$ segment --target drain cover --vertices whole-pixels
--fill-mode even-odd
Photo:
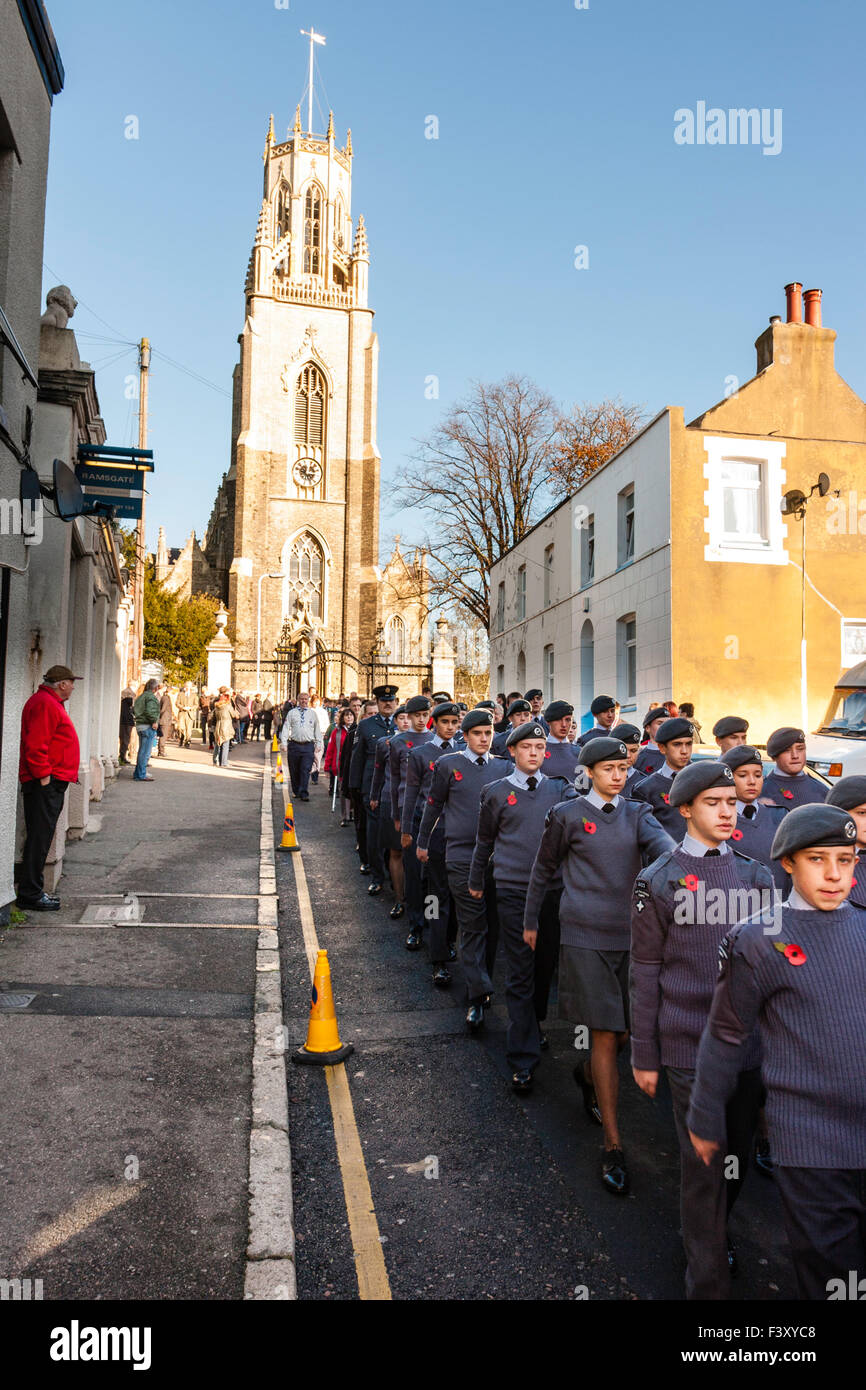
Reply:
[[[106,925],[135,924],[142,921],[143,912],[138,899],[134,894],[125,894],[122,899],[118,896],[113,902],[100,904],[94,903],[88,904],[80,919],[80,925]]]
[[[6,992],[0,991],[0,1010],[4,1011],[20,1009],[26,1008],[32,1001],[36,997],[36,993],[26,993]]]

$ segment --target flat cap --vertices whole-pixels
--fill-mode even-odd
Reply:
[[[432,716],[434,720],[447,716],[453,716],[460,717],[462,712],[457,704],[452,702],[443,702],[433,707]]]
[[[505,716],[510,718],[514,714],[523,712],[532,713],[531,705],[527,699],[519,699],[512,702],[508,707]]]
[[[642,736],[642,731],[635,725],[628,723],[621,723],[613,728],[610,732],[612,738],[617,738],[626,743],[639,743]]]
[[[574,715],[574,706],[563,700],[553,700],[544,711],[544,718],[548,722],[557,720]]]
[[[75,675],[69,667],[62,665],[54,665],[45,672],[43,678],[45,682],[55,683],[66,680],[81,680],[83,677]]]
[[[615,699],[608,695],[601,695],[595,697],[592,701],[590,707],[590,713],[594,716],[612,709],[616,708],[617,703]]]
[[[668,717],[659,728],[655,736],[656,742],[660,745],[672,740],[694,737],[694,728],[690,721],[681,717]]]
[[[726,764],[733,771],[745,765],[757,765],[763,769],[763,759],[760,752],[752,746],[747,744],[742,744],[728,749],[721,755],[719,760]]]
[[[536,688],[526,691],[524,698],[528,700],[531,700],[535,698],[543,698],[543,690]]]
[[[510,747],[523,740],[531,738],[546,741],[546,734],[543,727],[531,720],[511,729],[505,740],[506,747]]]
[[[610,760],[627,760],[628,754],[625,744],[618,738],[603,736],[598,736],[586,743],[581,749],[578,759],[578,763],[584,766],[592,766],[601,761]]]
[[[736,733],[744,733],[748,731],[749,725],[748,721],[739,716],[730,715],[718,719],[712,729],[713,736],[718,738],[729,736]]]
[[[792,855],[803,848],[820,847],[854,846],[856,841],[856,824],[848,812],[837,806],[824,803],[811,803],[793,808],[781,822],[774,837],[771,850],[771,858],[776,859]]]
[[[661,719],[665,720],[669,717],[667,710],[659,706],[654,706],[649,709],[643,719],[643,728],[645,729],[651,723],[657,719]]]
[[[398,691],[398,686],[391,684],[383,684],[374,688],[372,692],[373,696],[378,700],[385,700],[389,701],[396,698]]]
[[[866,804],[866,775],[850,775],[839,780],[830,790],[825,798],[825,804],[833,805],[849,811]]]
[[[722,760],[702,760],[689,764],[675,774],[669,795],[669,805],[676,806],[689,803],[701,793],[714,788],[728,788],[734,790],[733,770]]]
[[[474,728],[483,727],[488,728],[492,728],[493,722],[493,715],[491,710],[477,708],[464,714],[460,727],[464,733]]]
[[[798,742],[805,742],[805,734],[802,729],[791,727],[783,727],[773,732],[767,740],[767,751],[770,758],[774,759]]]
[[[426,696],[420,695],[412,697],[406,702],[405,709],[408,714],[420,713],[430,711],[432,701]]]

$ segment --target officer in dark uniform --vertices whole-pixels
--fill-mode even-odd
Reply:
[[[732,748],[746,743],[749,724],[747,720],[739,716],[724,716],[714,724],[712,732],[721,754]]]
[[[505,732],[495,735],[491,749],[492,754],[498,757],[511,756],[506,753],[507,739],[511,729],[532,719],[532,706],[528,700],[521,698],[512,702],[508,707],[506,713],[507,728]]]
[[[405,943],[407,949],[413,951],[421,948],[424,921],[423,890],[421,868],[415,852],[414,841],[404,848],[402,837],[402,818],[405,795],[408,758],[414,748],[421,747],[433,737],[426,727],[431,704],[429,697],[422,695],[409,698],[405,706],[410,723],[409,730],[391,736],[389,753],[390,767],[390,810],[392,823],[398,836],[402,854],[406,904],[409,920],[409,929]]]
[[[396,900],[388,915],[393,919],[399,919],[405,913],[405,891],[402,854],[399,829],[395,830],[391,814],[390,749],[392,738],[405,732],[409,727],[409,717],[405,706],[400,706],[394,713],[395,735],[387,735],[377,741],[374,762],[374,771],[370,791],[370,805],[378,814],[379,834],[379,846],[385,867],[390,877]]]
[[[826,804],[835,805],[849,812],[857,828],[857,837],[856,842],[862,865],[866,865],[866,775],[849,775],[836,782],[826,795]],[[854,879],[848,903],[866,913],[866,867],[863,867]]]
[[[858,1297],[866,1271],[866,939],[861,912],[847,901],[857,862],[857,827],[850,813],[834,805],[815,803],[795,807],[780,824],[772,850],[793,879],[789,897],[781,908],[779,930],[769,934],[761,919],[753,918],[728,933],[720,946],[721,972],[700,1046],[687,1123],[695,1150],[707,1166],[726,1143],[725,1107],[735,1090],[749,1040],[757,1025],[768,1120],[775,1163],[775,1176],[801,1299],[826,1301]]]
[[[671,791],[671,804],[685,817],[686,831],[681,845],[665,852],[638,876],[634,886],[631,917],[632,939],[630,977],[632,1066],[638,1086],[654,1098],[662,1066],[666,1072],[672,1097],[681,1162],[681,1227],[687,1263],[686,1292],[688,1299],[727,1299],[732,1258],[726,1223],[746,1172],[761,1099],[759,1056],[756,1045],[744,1056],[735,1094],[727,1107],[725,1155],[737,1156],[737,1175],[729,1174],[721,1153],[709,1169],[696,1157],[688,1135],[686,1120],[700,1038],[708,1017],[717,976],[718,947],[726,929],[754,911],[765,910],[767,923],[773,922],[773,883],[769,869],[731,848],[729,841],[735,826],[737,793],[731,768],[721,761],[694,762],[679,773]]]
[[[617,722],[618,705],[615,699],[608,695],[600,695],[593,699],[590,706],[590,713],[595,719],[595,726],[577,738],[578,745],[582,747],[589,741],[596,737],[608,737]]]
[[[379,846],[378,810],[370,808],[370,791],[374,770],[376,746],[379,739],[395,731],[394,714],[396,706],[397,686],[388,684],[376,687],[373,692],[378,707],[377,713],[361,721],[354,740],[350,770],[350,787],[360,792],[366,814],[366,831],[368,855],[371,871],[371,881],[367,893],[375,896],[382,892],[385,874],[383,856]]]
[[[542,714],[542,709],[544,701],[544,695],[542,689],[534,688],[526,692],[524,698],[530,702],[530,711],[534,720],[544,728],[546,735],[549,731],[547,723]]]
[[[554,700],[545,708],[544,716],[549,728],[543,771],[548,778],[564,778],[569,784],[573,783],[578,764],[580,749],[578,742],[570,742],[567,735],[573,724],[574,707],[569,703],[561,700]]]
[[[750,745],[741,743],[730,746],[720,760],[732,769],[737,797],[737,821],[732,835],[733,847],[769,868],[779,892],[787,893],[791,881],[779,862],[772,858],[772,844],[780,823],[786,813],[780,807],[763,803],[762,796],[764,782],[763,762],[760,752]]]
[[[430,915],[425,911],[425,919],[430,921],[430,957],[433,968],[433,985],[445,989],[451,982],[452,976],[446,965],[456,958],[456,952],[449,945],[449,927],[451,904],[445,860],[444,818],[440,819],[429,841],[426,861],[419,861],[417,854],[417,839],[436,763],[440,756],[455,751],[460,717],[459,707],[451,701],[434,706],[432,713],[432,731],[427,742],[412,749],[408,756],[401,828],[401,843],[404,850],[410,850],[421,864],[422,890],[430,900]],[[409,949],[418,949],[414,942],[410,946],[407,938]]]
[[[681,840],[685,832],[685,823],[677,808],[670,805],[670,795],[674,779],[684,767],[688,765],[692,754],[694,738],[694,729],[689,721],[680,717],[666,719],[659,727],[656,736],[658,746],[664,757],[664,762],[659,770],[646,776],[633,790],[632,798],[649,804],[657,820],[677,843]]]
[[[614,726],[611,732],[611,737],[619,738],[626,746],[629,764],[626,785],[622,794],[630,799],[633,795],[635,787],[640,784],[646,774],[637,769],[636,762],[640,752],[640,745],[641,731],[637,726],[629,723],[622,723]]]
[[[643,726],[644,734],[647,740],[638,756],[634,765],[636,770],[646,775],[652,774],[662,766],[665,760],[664,755],[656,741],[656,734],[658,729],[669,717],[667,710],[659,706],[654,706],[649,709],[643,720]]]
[[[767,754],[777,765],[765,779],[763,793],[764,798],[788,811],[800,805],[824,802],[826,787],[815,778],[810,777],[806,771],[806,748],[805,733],[800,729],[785,726],[771,734],[767,742]]]

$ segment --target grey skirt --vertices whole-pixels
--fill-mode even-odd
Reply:
[[[629,997],[628,993],[629,951],[602,950],[564,945],[560,949],[558,997],[558,1016],[576,1025],[582,1024],[591,1029],[621,1032],[629,1028]]]
[[[380,804],[379,813],[378,847],[384,852],[401,850],[401,841],[400,832],[396,830],[391,815],[389,797],[387,805]]]

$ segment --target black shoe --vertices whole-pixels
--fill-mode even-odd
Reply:
[[[484,1017],[484,1009],[482,1001],[477,1001],[470,1004],[466,1016],[466,1023],[471,1033],[477,1033],[483,1025]]]
[[[371,873],[371,869],[370,865],[362,863],[359,867],[359,872],[363,875],[368,875]]]
[[[629,1180],[625,1165],[624,1155],[621,1149],[604,1150],[603,1159],[601,1167],[601,1180],[604,1187],[615,1195],[622,1196],[627,1195],[629,1188]]]
[[[550,1045],[548,1036],[544,1032],[540,1031],[539,1034],[539,1046],[541,1051],[548,1051]]]
[[[19,896],[16,900],[16,906],[27,911],[54,911],[58,910],[60,906],[60,899],[43,892],[39,898],[32,900],[24,899]]]
[[[458,953],[455,946],[451,945],[448,949],[448,958],[449,962],[453,962],[457,960]]]
[[[409,932],[405,940],[405,946],[408,951],[416,951],[420,949],[422,945],[422,929],[413,927]]]
[[[318,785],[318,774],[314,772],[311,776],[311,780],[314,785]]]
[[[368,887],[368,894],[371,896],[375,896],[379,894],[383,891],[383,884],[373,882]]]
[[[737,1255],[735,1247],[729,1240],[727,1250],[727,1256],[730,1274],[732,1278],[737,1278],[739,1273],[739,1268]]]
[[[759,1136],[756,1141],[754,1157],[755,1167],[765,1177],[771,1178],[774,1173],[774,1162],[772,1158],[769,1141],[767,1138]]]
[[[513,1091],[520,1094],[525,1094],[531,1092],[533,1081],[531,1070],[518,1070],[513,1073],[511,1082]]]
[[[482,996],[480,1001],[483,1007],[487,1008],[491,1007],[492,1003],[492,995],[488,993]]]
[[[578,1064],[574,1069],[573,1074],[575,1082],[581,1090],[583,1098],[584,1111],[590,1119],[600,1126],[603,1122],[594,1089],[591,1083],[586,1080],[582,1064]]]
[[[345,828],[351,823],[347,819],[343,818],[340,823],[340,828]]]
[[[449,986],[452,980],[451,974],[447,969],[444,964],[439,964],[433,973],[432,982],[437,988],[445,988]]]
[[[389,917],[396,920],[403,916],[405,912],[405,906],[402,902],[397,902],[392,907],[389,913]]]
[[[309,802],[310,800],[309,794],[307,792],[299,793],[299,799],[303,802]]]

